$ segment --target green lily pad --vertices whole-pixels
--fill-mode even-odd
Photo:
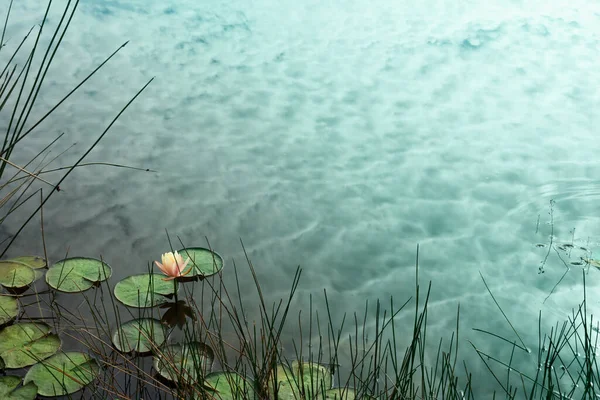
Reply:
[[[210,388],[217,393],[217,398],[221,400],[231,400],[255,398],[252,381],[245,380],[243,376],[233,372],[225,372],[221,371],[208,374],[204,381],[204,386]]]
[[[130,352],[135,351],[141,353],[148,352],[163,344],[165,340],[165,331],[163,326],[158,319],[144,318],[129,321],[120,326],[112,335],[112,342],[119,351],[126,352]]]
[[[314,398],[319,394],[332,388],[333,377],[329,368],[321,364],[313,362],[302,362],[294,361],[292,364],[292,371],[297,380],[298,384],[303,381],[305,392],[309,398]]]
[[[214,358],[214,351],[207,345],[200,342],[193,341],[188,343],[170,345],[166,346],[161,350],[160,355],[153,357],[153,365],[157,372],[165,379],[176,382],[182,382],[195,383],[199,381],[210,372]]]
[[[45,269],[47,266],[46,260],[44,258],[37,256],[23,256],[14,258],[6,261],[18,262],[24,264],[25,264],[34,270],[35,276],[34,281],[36,281],[43,277],[45,273]]]
[[[12,320],[17,316],[18,312],[18,303],[16,298],[11,296],[0,295],[0,325],[3,325]]]
[[[272,398],[276,398],[284,400],[289,400],[296,399],[296,395],[294,390],[295,384],[293,375],[290,369],[286,365],[279,364],[269,378],[268,383],[269,392]],[[277,385],[277,395],[275,395],[275,382]]]
[[[188,247],[177,251],[183,257],[184,263],[188,258],[192,258],[188,264],[188,267],[193,265],[193,269],[187,277],[200,276],[208,277],[217,273],[224,267],[224,259],[217,253],[208,249],[200,247]]]
[[[278,386],[278,398],[283,399],[296,399],[301,397],[299,388],[302,383],[307,398],[316,398],[317,395],[331,388],[332,382],[332,376],[328,368],[322,365],[315,363],[293,361],[291,369],[283,365],[278,365],[276,378]],[[269,379],[269,391],[274,394],[273,388],[274,379]]]
[[[24,383],[33,382],[38,388],[38,394],[45,396],[64,396],[78,391],[93,381],[99,373],[100,368],[97,362],[90,356],[84,353],[78,352],[60,352],[45,360],[31,367],[24,378]]]
[[[44,323],[40,323],[26,322],[6,327],[0,333],[0,356],[4,361],[7,368],[20,368],[34,364],[39,361],[51,356],[59,350],[61,343],[60,338],[55,334],[50,333],[50,326]]]
[[[22,381],[21,377],[8,375],[10,376],[0,376],[0,398],[4,400],[34,400],[37,395],[37,387],[33,382],[19,387]]]
[[[44,258],[37,256],[23,256],[19,257],[16,257],[6,261],[10,261],[19,262],[25,264],[31,268],[34,269],[39,269],[44,268],[47,266],[46,261]]]
[[[91,258],[77,257],[60,260],[49,269],[46,274],[46,282],[53,288],[60,291],[72,293],[85,291],[98,282],[104,281],[110,277],[112,272],[110,266],[100,260]]]
[[[359,398],[355,390],[351,388],[343,388],[335,388],[325,391],[324,396],[321,394],[319,394],[318,399],[321,400],[354,400]],[[376,398],[370,396],[366,396],[363,394],[359,396],[362,399],[368,400],[372,400]]]
[[[171,281],[163,281],[160,275],[148,274],[142,274],[140,275],[132,275],[120,281],[115,285],[114,290],[115,297],[121,302],[128,306],[141,308],[152,307],[168,302],[170,298],[166,297],[174,294],[174,283]]]
[[[24,263],[12,261],[0,261],[0,285],[9,288],[20,288],[25,287],[32,283],[35,278],[35,274],[34,270]]]

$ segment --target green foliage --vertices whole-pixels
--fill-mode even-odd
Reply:
[[[219,272],[223,268],[224,264],[223,258],[217,253],[206,248],[200,247],[187,247],[177,251],[183,258],[184,261],[191,257],[189,265],[193,265],[193,269],[187,277],[202,276],[206,277],[211,276]]]
[[[325,394],[331,387],[332,383],[332,376],[328,367],[311,362],[300,362],[294,360],[290,368],[284,365],[278,365],[275,372],[269,380],[269,392],[274,398],[276,387],[278,399],[287,399],[292,400],[300,397],[302,392],[309,398],[315,398],[319,395]]]
[[[38,394],[45,396],[60,396],[70,394],[76,392],[93,381],[97,376],[100,371],[98,363],[87,354],[79,352],[61,352],[31,367],[25,376],[24,381],[25,384],[32,382],[38,387]]]
[[[35,280],[36,276],[34,270],[24,263],[13,261],[0,261],[0,285],[9,288],[20,288],[28,286]]]
[[[221,371],[211,373],[206,376],[204,382],[204,386],[211,389],[210,395],[214,396],[214,398],[222,400],[232,400],[254,398],[253,383],[251,380],[246,379],[240,374],[233,372],[225,372]]]
[[[168,302],[170,298],[166,297],[173,295],[175,291],[173,282],[163,280],[160,275],[150,274],[131,275],[130,276],[118,282],[114,288],[114,294],[116,299],[128,306],[141,308],[152,307]]]
[[[51,333],[50,328],[47,324],[35,322],[24,322],[15,325],[9,326],[0,331],[0,356],[4,361],[6,368],[20,368],[31,365],[52,355],[58,351],[61,345],[60,338],[55,334]]]
[[[7,400],[34,400],[37,395],[37,386],[33,383],[29,383],[21,387],[22,380],[21,377],[8,375],[9,376],[0,376],[0,399]]]
[[[100,260],[91,258],[77,257],[60,260],[46,272],[46,282],[53,288],[59,291],[72,293],[85,291],[96,284],[109,278],[112,272],[110,266]]]
[[[334,389],[330,389],[325,392],[324,395],[319,395],[316,399],[323,400],[354,400],[358,398],[356,393],[354,389],[350,388],[336,388]],[[375,399],[370,396],[363,396],[362,399],[366,400]]]
[[[17,316],[19,308],[17,299],[15,297],[4,295],[0,295],[0,325],[3,325],[12,320]]]
[[[38,269],[45,268],[47,265],[46,261],[44,258],[37,256],[19,256],[21,257],[16,257],[6,261],[10,261],[17,262],[25,264],[31,268],[34,269]]]
[[[126,352],[130,352],[135,351],[139,353],[143,353],[148,352],[163,344],[165,340],[165,333],[164,328],[160,321],[150,318],[142,318],[129,321],[119,326],[112,335],[112,342],[119,351]]]
[[[191,341],[186,343],[169,345],[162,348],[159,354],[153,357],[153,365],[157,372],[165,379],[176,382],[189,384],[200,381],[210,372],[214,358],[214,352],[210,347],[203,343]]]

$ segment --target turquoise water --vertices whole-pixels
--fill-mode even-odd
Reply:
[[[416,245],[420,246],[419,277],[423,286],[432,281],[428,334],[434,344],[454,330],[457,305],[461,305],[461,352],[474,371],[479,394],[496,387],[466,340],[502,357],[510,350],[471,328],[489,330],[515,338],[484,287],[480,272],[532,353],[521,360],[523,366],[536,366],[538,311],[545,315],[544,327],[563,320],[582,299],[581,267],[574,266],[544,302],[566,269],[578,256],[551,252],[542,275],[537,272],[548,249],[535,246],[549,241],[552,199],[555,243],[571,242],[597,252],[600,241],[600,170],[598,137],[600,5],[579,0],[547,2],[391,1],[166,2],[138,1],[83,1],[47,80],[36,115],[40,115],[125,41],[130,43],[31,137],[14,161],[27,160],[61,132],[66,134],[53,155],[77,141],[77,147],[55,164],[69,164],[99,135],[118,111],[150,77],[157,77],[89,156],[88,161],[109,161],[159,171],[150,173],[96,166],[77,170],[45,210],[47,245],[52,261],[68,255],[102,256],[114,269],[114,280],[140,271],[169,248],[165,229],[188,245],[205,245],[205,235],[224,258],[230,273],[232,264],[245,265],[240,237],[254,264],[269,302],[286,296],[297,264],[304,269],[295,307],[306,313],[310,293],[321,306],[325,288],[335,314],[363,312],[365,300],[402,303],[414,293]],[[9,45],[16,45],[41,15],[38,1],[18,1],[14,6]],[[599,310],[600,271],[591,270],[587,278],[590,313]],[[30,253],[40,234],[33,224],[10,251],[15,254]],[[413,307],[399,315],[401,337],[408,345]],[[251,311],[257,308],[250,280],[242,287]],[[56,24],[63,1],[54,6],[50,22]],[[288,342],[297,330],[295,318],[286,331]],[[0,53],[2,66],[9,52]]]

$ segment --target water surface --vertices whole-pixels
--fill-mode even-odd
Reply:
[[[304,269],[295,307],[306,310],[310,293],[322,308],[322,292],[326,288],[334,314],[362,312],[366,300],[402,303],[414,293],[416,245],[420,246],[419,277],[423,286],[432,281],[428,332],[434,343],[454,330],[457,305],[461,306],[461,352],[475,371],[480,365],[466,338],[499,355],[508,351],[472,328],[486,329],[514,339],[513,333],[483,286],[480,272],[532,353],[522,364],[535,366],[538,311],[545,313],[545,327],[563,319],[582,300],[581,267],[574,267],[554,289],[566,267],[553,250],[540,275],[539,270],[547,249],[535,245],[549,242],[551,199],[555,240],[597,250],[600,233],[600,167],[597,135],[600,75],[596,61],[599,55],[600,6],[583,1],[527,2],[418,1],[250,1],[83,1],[48,77],[35,115],[41,115],[124,41],[129,44],[30,138],[13,160],[26,161],[59,133],[66,132],[54,155],[77,141],[76,148],[60,159],[61,166],[73,161],[100,134],[119,110],[150,77],[157,77],[90,155],[88,161],[107,161],[157,170],[151,173],[94,166],[77,170],[45,209],[47,245],[51,261],[68,255],[101,256],[114,268],[114,279],[145,271],[147,264],[169,249],[165,229],[188,245],[206,245],[204,237],[225,257],[229,275],[233,261],[245,266],[240,237],[254,264],[269,302],[286,296],[297,264]],[[8,34],[10,48],[41,18],[38,1],[16,1]],[[14,254],[41,252],[38,226],[32,225],[10,251]],[[413,308],[399,315],[401,343],[408,344]],[[478,390],[485,392],[495,384],[482,369],[476,372]],[[590,294],[600,289],[599,271],[593,269],[586,278]],[[242,287],[251,311],[257,308],[250,281]],[[63,1],[52,8],[50,24],[56,24]],[[589,302],[591,313],[599,309],[595,294]],[[297,331],[291,324],[286,341]],[[1,52],[2,63],[10,52]]]

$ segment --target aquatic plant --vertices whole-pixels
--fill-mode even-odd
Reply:
[[[156,261],[154,262],[159,268],[167,277],[162,279],[166,281],[170,280],[187,275],[191,272],[193,268],[191,265],[187,271],[186,268],[187,265],[191,259],[189,257],[184,261],[182,256],[176,251],[174,252],[176,253],[170,252],[162,254],[161,259],[162,262]]]
[[[161,261],[168,279],[154,274],[150,264],[146,274],[129,276],[112,285],[112,268],[101,259],[81,257],[64,258],[48,266],[47,257],[27,256],[0,261],[0,370],[9,375],[0,376],[0,399],[35,399],[38,395],[71,397],[79,391],[82,398],[275,399],[474,399],[473,382],[466,365],[459,373],[459,311],[456,317],[456,329],[432,351],[427,342],[428,304],[432,286],[429,282],[425,294],[416,274],[414,295],[399,306],[390,297],[388,309],[378,300],[372,315],[367,301],[363,315],[354,312],[348,337],[341,337],[348,322],[345,314],[340,325],[335,326],[326,291],[324,313],[318,313],[310,296],[308,327],[298,319],[291,350],[282,348],[284,327],[296,322],[290,310],[303,271],[297,267],[286,298],[269,305],[264,295],[254,266],[243,249],[258,299],[258,310],[249,310],[240,290],[240,272],[234,262],[232,271],[224,270],[224,260],[207,241],[207,247],[183,247]],[[510,399],[597,398],[600,375],[597,359],[598,325],[587,312],[585,291],[582,304],[566,322],[545,335],[540,331],[535,364],[531,370],[518,370],[513,364],[513,354],[529,350],[515,341],[484,330],[479,332],[511,347],[510,359],[503,360],[471,343],[498,387],[498,396]],[[56,29],[37,74],[31,83],[34,56],[51,2],[48,6],[34,46],[20,72],[9,63],[0,76],[0,111],[13,104],[10,121],[0,153],[0,179],[13,167],[18,171],[0,186],[1,225],[9,215],[39,192],[39,206],[4,247],[3,256],[21,230],[39,212],[73,169],[85,165],[81,161],[107,132],[114,120],[75,164],[68,167],[59,182],[52,183],[42,178],[47,164],[40,161],[38,167],[18,166],[9,160],[18,144],[119,50],[114,53],[41,118],[25,131],[27,120],[56,49],[77,6],[78,1],[66,5],[62,21]],[[397,314],[414,305],[412,332],[409,337],[399,337]],[[236,278],[234,291],[224,284],[223,273],[232,273]],[[30,194],[35,181],[51,188],[45,196],[42,187]],[[589,257],[582,261],[598,268],[598,261]],[[178,284],[184,292],[181,300],[177,296]],[[145,85],[117,116],[144,90]],[[42,155],[60,136],[37,155]],[[366,331],[371,322],[375,332]],[[418,249],[415,270],[419,270]]]

